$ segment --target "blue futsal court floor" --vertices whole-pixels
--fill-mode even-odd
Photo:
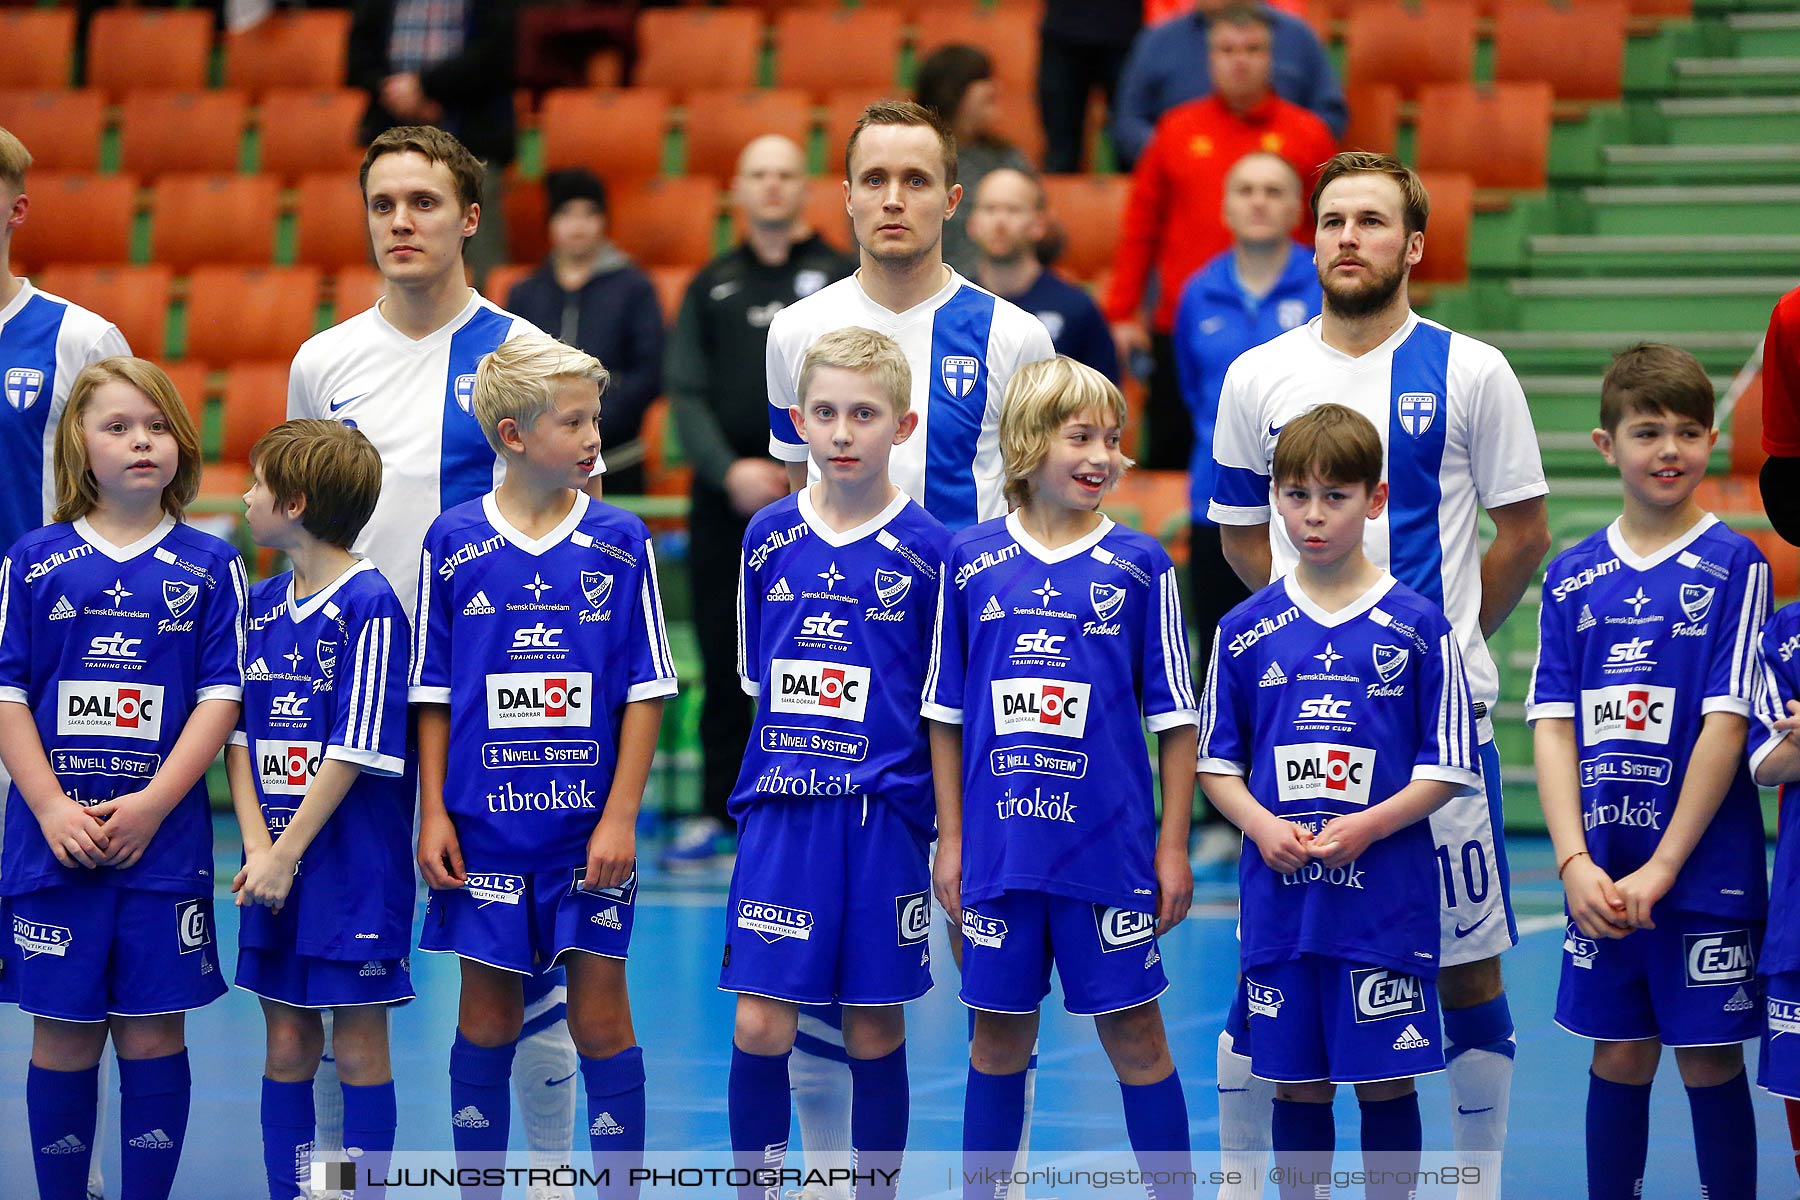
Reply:
[[[696,879],[659,874],[646,843],[629,973],[637,1028],[648,1068],[649,1150],[722,1151],[729,1148],[725,1104],[733,999],[715,989],[723,932],[724,875]],[[1560,896],[1547,839],[1518,837],[1509,842],[1523,940],[1503,961],[1519,1036],[1504,1184],[1509,1197],[1570,1197],[1582,1195],[1587,1044],[1557,1029],[1551,1019],[1561,949]],[[262,1194],[257,1101],[263,1042],[262,1014],[253,996],[235,990],[187,1022],[196,1094],[176,1197],[252,1199]],[[1174,1054],[1186,1088],[1195,1151],[1216,1151],[1215,1042],[1236,978],[1235,884],[1201,883],[1193,915],[1161,944],[1171,986],[1162,1003]],[[1054,992],[1045,1009],[1032,1143],[1033,1166],[1076,1161],[1083,1153],[1127,1147],[1115,1080],[1088,1021],[1068,1017]],[[398,1086],[400,1148],[448,1148],[447,1062],[457,1003],[457,968],[449,956],[414,954],[411,965],[419,998],[393,1018],[393,1067]],[[908,1009],[913,1148],[953,1152],[959,1145],[966,1060],[965,1025],[940,919],[933,936],[938,988]],[[23,1092],[31,1022],[10,1007],[0,1014],[0,1198],[32,1196]],[[1647,1197],[1698,1196],[1688,1110],[1671,1055],[1665,1056],[1654,1094]],[[1798,1189],[1780,1103],[1756,1090],[1762,1197],[1794,1197]],[[1427,1149],[1449,1148],[1447,1089],[1440,1075],[1421,1084]],[[1356,1107],[1346,1088],[1338,1103],[1338,1167],[1357,1166]],[[228,894],[218,899],[222,960],[229,975],[235,963],[236,920]],[[229,881],[237,864],[236,833],[226,817],[217,826],[218,878]],[[112,1126],[100,1136],[110,1196],[119,1196],[116,1103]],[[522,1146],[522,1123],[514,1117],[514,1146]]]

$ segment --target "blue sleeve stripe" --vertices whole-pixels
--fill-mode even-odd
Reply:
[[[923,696],[924,703],[935,703],[941,664],[943,625],[950,565],[946,563],[940,577],[939,598],[934,622]]]
[[[974,524],[980,517],[974,469],[980,437],[995,380],[987,362],[996,298],[973,287],[963,287],[934,314],[927,384],[927,433],[923,507],[953,532]]]
[[[1749,695],[1750,678],[1755,652],[1755,636],[1766,618],[1769,569],[1766,563],[1759,561],[1751,563],[1734,648],[1730,694],[1747,699]]]
[[[1447,374],[1451,335],[1447,329],[1421,321],[1394,354],[1390,369],[1390,425],[1387,438],[1389,555],[1389,569],[1398,579],[1442,609],[1444,605],[1441,511],[1442,487],[1440,476],[1447,433]]]
[[[516,318],[498,309],[482,307],[451,338],[448,354],[440,435],[439,512],[446,511],[458,504],[485,494],[493,485],[495,455],[471,409],[474,375],[482,358],[507,339]]]
[[[747,640],[747,616],[748,592],[751,585],[746,556],[740,549],[740,563],[737,614],[737,666],[740,679],[751,679]]]
[[[1216,727],[1218,704],[1218,691],[1220,672],[1219,648],[1222,638],[1215,635],[1202,694],[1200,710],[1201,718],[1200,748],[1199,757],[1213,757],[1210,747]]]
[[[416,687],[421,686],[430,617],[432,577],[431,554],[428,546],[422,548],[417,607],[414,617],[414,631],[412,665],[409,686]]]
[[[1169,693],[1176,707],[1191,710],[1196,706],[1188,660],[1185,624],[1182,618],[1175,572],[1172,566],[1159,577],[1162,652]]]
[[[1216,476],[1212,494],[1213,501],[1225,506],[1237,508],[1267,507],[1269,503],[1270,476],[1251,469],[1222,464],[1215,461]]]
[[[647,540],[644,544],[645,566],[643,601],[651,655],[659,679],[675,679],[676,673],[662,618],[659,587],[653,547]]]
[[[229,571],[237,603],[233,627],[236,640],[238,687],[242,688],[247,649],[248,595],[247,570],[243,558],[234,554],[231,560]]]

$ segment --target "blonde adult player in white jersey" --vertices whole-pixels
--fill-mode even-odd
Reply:
[[[1431,818],[1443,889],[1439,986],[1447,1044],[1455,1146],[1459,1153],[1487,1154],[1483,1183],[1459,1189],[1463,1200],[1498,1195],[1498,1152],[1503,1149],[1514,1041],[1497,955],[1517,942],[1504,851],[1499,772],[1490,714],[1498,695],[1497,671],[1486,642],[1518,602],[1549,546],[1543,471],[1526,398],[1500,351],[1413,314],[1406,289],[1410,268],[1423,257],[1428,199],[1414,172],[1388,156],[1346,151],[1326,163],[1313,195],[1316,267],[1324,292],[1323,315],[1238,357],[1225,378],[1214,445],[1218,474],[1209,514],[1221,528],[1225,555],[1248,587],[1259,588],[1291,569],[1298,555],[1278,523],[1270,524],[1270,467],[1276,436],[1288,420],[1327,400],[1349,405],[1370,418],[1383,435],[1390,498],[1383,517],[1369,524],[1364,540],[1371,559],[1445,609],[1461,641],[1479,721],[1485,794],[1452,801]],[[1221,1138],[1228,1154],[1255,1151],[1251,1130],[1266,1140],[1272,1086],[1250,1081],[1247,1061],[1231,1052],[1231,1027],[1220,1043]],[[1479,550],[1477,518],[1485,509],[1498,531],[1485,556]]]
[[[509,338],[540,331],[482,297],[467,285],[462,247],[478,226],[482,165],[452,135],[432,126],[390,128],[370,143],[360,170],[371,248],[384,281],[383,295],[373,307],[306,341],[292,363],[287,416],[338,420],[361,429],[382,456],[383,485],[374,514],[353,548],[381,569],[411,616],[416,602],[423,536],[440,511],[491,490],[503,471],[472,412],[470,396],[479,359]],[[573,1137],[577,1057],[565,1023],[561,972],[528,981],[525,1021],[512,1071],[516,1096],[526,1122],[535,1162],[567,1161]],[[327,1058],[315,1089],[321,1150],[337,1150],[342,1121],[338,1086]]]
[[[845,146],[846,205],[859,251],[859,270],[781,310],[770,325],[766,353],[771,455],[788,464],[790,486],[797,490],[808,482],[808,452],[790,418],[802,359],[813,343],[830,331],[855,326],[878,330],[899,343],[912,369],[911,410],[921,418],[915,434],[892,452],[889,471],[894,483],[953,531],[1005,513],[997,421],[1006,384],[1022,365],[1055,356],[1050,334],[1036,317],[966,280],[942,261],[942,231],[960,203],[954,136],[935,111],[913,103],[884,101],[866,107]],[[808,1167],[847,1165],[849,1153],[849,1074],[835,1007],[801,1008],[799,1032],[789,1066]],[[1028,1139],[1036,1055],[1027,1078],[1027,1118],[1020,1151]],[[952,930],[952,950],[960,957],[960,934]]]

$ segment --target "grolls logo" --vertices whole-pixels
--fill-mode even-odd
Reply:
[[[163,686],[144,684],[130,687],[81,681],[61,681],[58,685],[58,732],[63,733],[85,733],[152,741],[160,740]]]
[[[738,902],[737,927],[753,932],[771,945],[784,938],[809,941],[814,922],[813,914],[806,910],[745,899]]]
[[[1670,730],[1669,723],[1676,694],[1675,688],[1652,685],[1621,685],[1598,689],[1583,689],[1582,708],[1584,727],[1584,742],[1590,746],[1604,740],[1623,740],[1667,744]]]
[[[1362,747],[1344,747],[1326,743],[1303,743],[1275,747],[1275,760],[1278,773],[1279,799],[1283,802],[1322,798],[1360,805],[1368,805],[1376,752]]]
[[[812,660],[776,659],[771,663],[770,682],[773,692],[769,703],[772,711],[809,713],[830,716],[859,723],[864,720],[870,681],[870,669],[864,666],[828,663]]]
[[[1085,734],[1090,688],[1088,683],[1035,678],[1017,678],[991,681],[991,697],[996,734],[1031,732],[1069,738],[1081,738]]]
[[[258,739],[256,743],[256,758],[262,789],[265,795],[303,796],[319,768],[322,750],[320,742]]]
[[[519,673],[490,674],[486,678],[488,723],[490,730],[522,725],[590,727],[591,723],[591,675],[587,672],[569,672],[561,674]]]

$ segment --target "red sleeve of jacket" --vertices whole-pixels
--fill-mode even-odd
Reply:
[[[1766,453],[1773,457],[1800,457],[1800,288],[1783,296],[1774,309],[1765,340],[1763,362],[1763,442]]]
[[[1109,323],[1139,319],[1149,272],[1163,238],[1169,188],[1165,158],[1171,140],[1169,123],[1166,119],[1158,124],[1135,168],[1115,254],[1113,273],[1101,306]]]

